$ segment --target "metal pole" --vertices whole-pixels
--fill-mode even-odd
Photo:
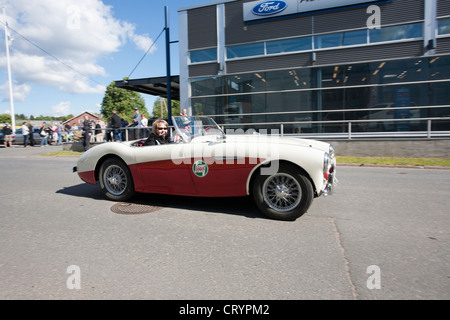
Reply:
[[[172,114],[171,105],[172,107],[171,98],[171,79],[170,58],[170,38],[169,19],[168,8],[169,7],[165,6],[165,24],[166,46],[166,65],[167,81],[166,79],[167,85],[167,100],[168,118],[168,122],[171,127],[172,123],[172,119],[171,118]]]
[[[5,7],[3,7],[3,13],[5,25],[5,42],[6,46],[7,66],[8,73],[9,87],[10,102],[11,114],[11,124],[13,133],[15,133],[15,117],[14,104],[13,97],[12,80],[10,63],[9,46],[9,38],[8,25],[6,19]]]

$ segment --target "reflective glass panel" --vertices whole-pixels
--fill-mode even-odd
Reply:
[[[448,18],[446,19],[438,20],[438,34],[441,35],[446,34],[450,34],[450,18]]]
[[[291,52],[307,50],[312,50],[312,37],[303,37],[305,38],[287,39],[288,40],[271,41],[266,43],[267,54],[273,54],[287,52]]]
[[[191,79],[191,92],[192,96],[215,95],[223,93],[224,87],[224,81],[223,77],[212,77],[208,78],[203,78]]]
[[[402,25],[400,26],[386,27],[379,29],[372,29],[368,32],[370,32],[370,42],[372,43],[376,42],[389,41],[401,40],[406,39],[418,38],[422,37],[422,23],[417,23],[415,24]]]
[[[190,53],[190,59],[191,63],[205,62],[208,61],[216,61],[217,59],[217,51],[216,47],[211,49],[192,51]]]
[[[343,45],[348,46],[346,45],[350,45],[365,44],[367,41],[367,31],[365,30],[359,30],[361,31],[357,31],[345,32],[344,34]]]
[[[227,57],[228,59],[244,57],[260,55],[264,55],[264,43],[256,43],[254,44],[243,45],[237,46],[233,46],[227,47]]]
[[[343,42],[343,33],[337,33],[333,34],[330,34],[318,36],[315,36],[315,48],[317,49],[333,47],[341,46]]]

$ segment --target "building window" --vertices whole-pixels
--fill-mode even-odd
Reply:
[[[439,35],[450,34],[450,18],[448,18],[444,19],[438,20],[438,33]]]
[[[334,34],[329,34],[317,36],[315,36],[315,48],[317,49],[321,49],[335,47],[341,46],[343,42],[343,33],[332,33]]]
[[[292,52],[308,50],[312,50],[312,37],[305,37],[301,38],[289,39],[286,40],[270,41],[266,43],[267,54],[275,54],[287,52]]]
[[[192,51],[190,53],[190,62],[193,63],[217,61],[217,48],[211,48],[213,49],[208,49]]]
[[[393,107],[400,103],[410,106],[432,106],[447,105],[450,98],[450,55],[434,57],[383,61],[332,66],[302,68],[238,74],[216,77],[191,79],[191,103],[194,114],[212,115],[220,124],[307,121],[313,120],[324,121],[359,120],[370,119],[377,116],[377,111],[367,111],[359,109]],[[348,129],[345,123],[331,123],[317,124],[285,126],[285,132],[344,132]],[[447,116],[450,111],[450,107],[434,107],[413,110],[410,117],[423,118],[434,116]],[[411,130],[426,130],[426,121],[420,120],[411,122]],[[369,126],[366,122],[361,122],[361,126],[356,126],[351,130],[378,131],[381,128]],[[389,128],[382,128],[387,131],[399,129],[391,123]]]
[[[251,56],[264,55],[265,52],[264,47],[264,43],[256,43],[254,44],[250,44],[234,46],[227,47],[227,57],[228,59],[237,58],[247,57]]]
[[[370,29],[370,42],[372,43],[388,41],[394,41],[408,39],[421,38],[423,30],[423,23],[414,23],[416,24],[399,25],[401,26],[384,27],[380,29]]]
[[[367,31],[365,30],[358,30],[360,31],[355,31],[345,32],[343,36],[343,45],[346,46],[353,45],[366,44],[367,42]]]

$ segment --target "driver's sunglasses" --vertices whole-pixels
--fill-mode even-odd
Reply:
[[[166,130],[169,128],[165,127],[159,127],[156,129],[161,130]]]

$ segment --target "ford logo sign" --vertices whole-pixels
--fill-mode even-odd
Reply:
[[[287,3],[283,1],[279,1],[275,0],[273,1],[267,1],[260,3],[257,5],[252,9],[252,13],[256,15],[264,15],[262,16],[268,15],[272,15],[278,13],[282,11],[287,8]]]

